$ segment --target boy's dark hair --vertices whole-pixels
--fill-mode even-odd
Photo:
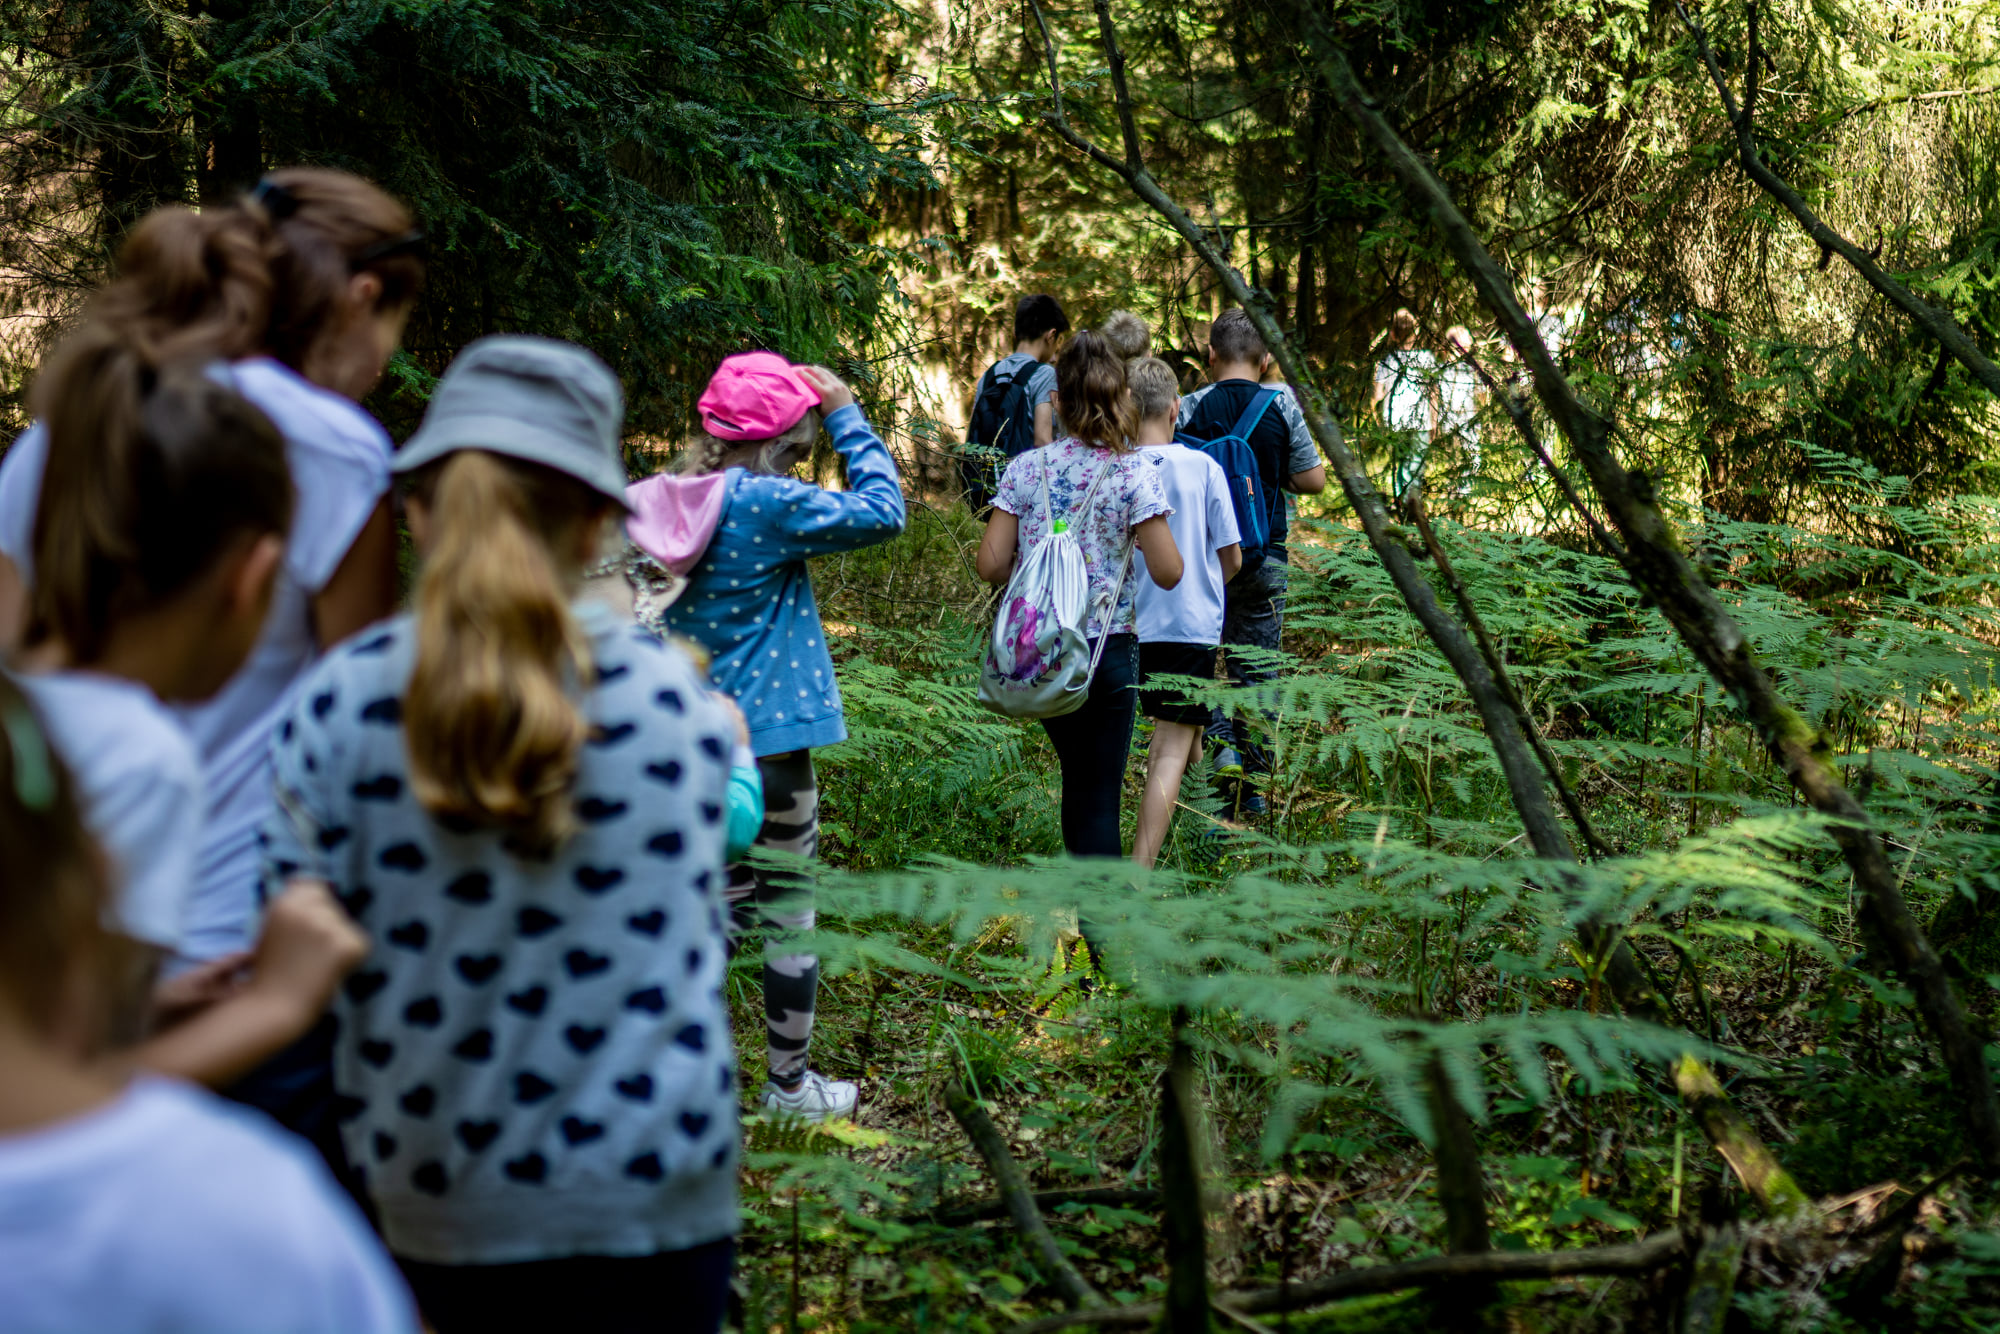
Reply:
[[[1214,322],[1210,331],[1210,349],[1216,359],[1223,362],[1253,362],[1262,358],[1268,350],[1246,311],[1240,308],[1234,308],[1222,313]]]
[[[1039,339],[1049,332],[1068,332],[1072,325],[1057,300],[1051,295],[1038,293],[1022,296],[1017,303],[1014,324],[1014,337],[1016,344]]]

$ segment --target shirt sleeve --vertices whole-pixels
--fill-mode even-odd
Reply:
[[[109,852],[123,878],[114,913],[123,934],[173,952],[182,945],[186,911],[195,882],[205,805],[200,770],[192,765],[135,766],[95,797],[90,823],[103,835]]]
[[[753,757],[740,754],[733,760],[729,779],[727,805],[728,816],[725,861],[733,863],[741,859],[755,843],[761,831],[766,811],[760,770]]]
[[[15,564],[24,586],[32,585],[33,567],[33,532],[47,452],[47,432],[37,422],[23,432],[0,460],[0,551]]]
[[[997,492],[992,502],[995,508],[1018,517],[1027,514],[1038,503],[1040,478],[1029,479],[1028,468],[1045,466],[1047,460],[1041,456],[1041,451],[1027,451],[1010,462],[1003,472]]]
[[[1281,387],[1276,404],[1288,428],[1289,440],[1286,472],[1290,475],[1306,472],[1321,465],[1322,461],[1305,418],[1304,411],[1291,387],[1287,385]]]
[[[1031,408],[1039,406],[1050,401],[1056,387],[1056,372],[1053,366],[1042,364],[1032,373],[1027,390],[1027,397]]]
[[[1208,386],[1202,386],[1181,398],[1176,423],[1177,429],[1185,426],[1191,419],[1196,409],[1208,392]]]
[[[828,416],[825,423],[846,465],[847,491],[831,491],[788,478],[767,504],[750,503],[770,512],[755,514],[753,526],[778,532],[793,554],[820,555],[853,550],[880,543],[902,533],[908,516],[896,465],[885,444],[866,420],[858,405],[849,405]],[[745,497],[733,498],[728,523],[736,522],[735,512]]]
[[[1169,501],[1159,475],[1159,470],[1146,464],[1143,459],[1135,459],[1138,465],[1127,473],[1131,478],[1128,506],[1128,527],[1133,528],[1153,517],[1171,516],[1175,512]]]
[[[1204,460],[1208,465],[1204,471],[1206,499],[1206,515],[1211,549],[1218,550],[1241,542],[1241,537],[1228,487],[1227,479],[1219,464],[1204,455]]]

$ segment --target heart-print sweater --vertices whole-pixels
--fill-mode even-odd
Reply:
[[[732,725],[686,655],[588,602],[577,615],[590,639],[599,681],[583,701],[592,726],[574,795],[579,830],[546,861],[515,856],[497,829],[445,825],[424,810],[412,795],[401,712],[417,639],[409,616],[367,630],[331,653],[304,683],[278,729],[275,756],[280,812],[265,829],[267,889],[298,871],[325,876],[374,944],[337,999],[334,1078],[345,1146],[379,1212],[389,1248],[404,1258],[446,1264],[499,1264],[578,1255],[636,1256],[702,1245],[737,1231],[735,1062],[722,990],[727,960],[722,890]]]

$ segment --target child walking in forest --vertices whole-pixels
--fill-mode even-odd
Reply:
[[[1182,559],[1166,520],[1172,509],[1155,468],[1132,449],[1137,427],[1122,359],[1102,336],[1088,331],[1076,336],[1058,360],[1056,400],[1061,418],[1072,434],[1013,460],[1004,474],[976,561],[977,574],[996,585],[1007,582],[1018,558],[1049,538],[1056,522],[1065,523],[1078,540],[1088,576],[1090,611],[1083,631],[1098,659],[1085,702],[1073,712],[1041,721],[1057,754],[1062,776],[1061,821],[1064,848],[1073,856],[1118,857],[1122,852],[1119,816],[1120,796],[1134,719],[1138,667],[1134,580],[1129,567],[1134,544],[1144,557],[1145,578],[1161,589],[1172,589],[1182,577]]]
[[[756,846],[811,858],[818,846],[818,789],[811,751],[847,738],[840,696],[807,565],[810,557],[860,549],[894,538],[906,524],[906,509],[895,462],[840,378],[823,368],[794,366],[775,354],[759,351],[726,358],[698,402],[704,432],[689,449],[680,472],[647,479],[633,487],[636,522],[656,535],[645,544],[686,585],[665,609],[643,603],[640,619],[660,633],[693,639],[712,655],[714,680],[747,714],[751,745],[760,766],[767,814]],[[828,1078],[808,1066],[819,977],[817,956],[767,943],[763,979],[769,1077],[760,1099],[766,1109],[814,1120],[852,1115],[859,1099],[855,1083]],[[744,932],[759,920],[779,935],[807,931],[816,922],[811,887],[800,878],[739,863],[731,867],[727,893],[735,929]],[[831,491],[788,475],[809,454],[823,424],[846,467],[847,490]]]
[[[8,679],[0,676],[0,918],[0,1325],[19,1334],[66,1334],[78,1330],[199,1330],[219,1334],[415,1334],[418,1324],[406,1291],[362,1219],[307,1148],[264,1120],[178,1082],[152,1077],[124,1078],[90,1056],[116,1021],[101,1004],[118,989],[126,951],[102,924],[123,921],[100,851],[83,829],[78,789],[26,701]]]
[[[276,719],[297,683],[326,648],[390,612],[396,595],[396,535],[388,504],[390,440],[357,402],[375,386],[397,344],[424,275],[424,238],[405,208],[369,182],[330,169],[288,168],[269,173],[251,192],[230,204],[159,210],[140,223],[120,251],[117,276],[93,301],[91,317],[161,364],[228,362],[234,388],[267,416],[281,436],[298,504],[260,631],[246,661],[209,700],[176,709],[200,752],[206,807],[193,891],[173,972],[206,963],[213,978],[244,960],[261,924],[257,834],[273,805],[269,752]],[[35,517],[50,451],[47,431],[37,424],[0,459],[0,642],[13,642],[38,574],[33,557]],[[325,1026],[230,1090],[337,1155],[338,1138],[331,1124]]]
[[[1247,439],[1257,460],[1259,493],[1269,505],[1269,538],[1261,565],[1227,584],[1222,638],[1227,674],[1240,687],[1275,681],[1279,669],[1255,654],[1279,650],[1288,577],[1288,515],[1283,493],[1315,494],[1324,490],[1328,480],[1292,387],[1278,384],[1276,396]],[[1209,441],[1229,433],[1261,391],[1272,359],[1246,310],[1225,310],[1210,329],[1209,383],[1183,398],[1178,425],[1183,436]],[[1266,742],[1273,719],[1267,710],[1217,707],[1211,713],[1208,739],[1215,747],[1215,773],[1235,788],[1233,806],[1238,815],[1253,818],[1264,814],[1267,805],[1260,787],[1272,764]]]
[[[615,375],[583,349],[545,339],[496,335],[470,344],[441,378],[422,425],[396,460],[422,565],[414,610],[342,645],[306,680],[279,728],[274,760],[282,810],[267,823],[269,876],[304,868],[327,878],[375,944],[342,991],[334,1068],[348,1150],[429,1323],[442,1334],[494,1328],[716,1330],[723,1319],[736,1223],[734,1058],[722,988],[728,960],[721,903],[733,721],[687,656],[591,600],[572,601],[610,520],[623,513],[622,397]]]
[[[395,536],[387,502],[391,445],[385,431],[355,402],[374,387],[396,345],[423,276],[422,239],[406,209],[374,186],[342,172],[295,167],[270,173],[250,194],[224,207],[162,209],[141,222],[120,252],[118,275],[94,300],[92,318],[161,364],[233,362],[233,387],[267,416],[282,437],[299,506],[284,549],[269,612],[246,662],[210,700],[182,712],[201,752],[209,807],[183,955],[186,961],[210,960],[246,949],[257,924],[257,831],[271,805],[268,751],[272,727],[284,698],[322,650],[389,612],[395,597]],[[0,612],[34,586],[34,517],[50,450],[46,430],[32,426],[0,462]]]
[[[316,1021],[340,976],[359,958],[360,943],[322,886],[301,885],[276,899],[246,981],[190,973],[154,992],[160,961],[181,951],[204,819],[202,777],[195,745],[166,705],[204,702],[240,668],[263,626],[294,506],[282,443],[263,414],[227,386],[228,369],[158,368],[103,321],[89,321],[52,354],[36,384],[36,409],[52,443],[35,526],[36,580],[25,643],[14,664],[53,744],[78,780],[84,817],[108,857],[114,890],[112,922],[126,960],[108,1004],[121,1045],[140,1043],[137,1059],[153,1068],[214,1085],[226,1084],[298,1038]],[[147,1040],[156,1020],[185,1020]],[[192,1007],[228,982],[226,999]]]
[[[1154,466],[1171,509],[1167,523],[1185,570],[1177,586],[1165,590],[1148,578],[1137,578],[1136,625],[1139,644],[1140,709],[1156,723],[1149,750],[1145,785],[1133,845],[1133,860],[1152,867],[1166,838],[1184,774],[1208,723],[1208,705],[1189,702],[1182,690],[1153,683],[1161,676],[1213,679],[1224,614],[1224,588],[1242,565],[1239,530],[1225,474],[1214,458],[1174,440],[1179,404],[1177,380],[1172,368],[1157,358],[1143,357],[1128,365],[1128,383],[1138,421],[1136,441],[1142,458]]]

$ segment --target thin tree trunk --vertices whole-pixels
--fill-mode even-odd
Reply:
[[[1201,1135],[1192,1051],[1185,1039],[1186,1012],[1176,1009],[1171,1060],[1161,1084],[1161,1114],[1160,1173],[1163,1207],[1163,1241],[1168,1270],[1164,1328],[1171,1334],[1207,1334],[1210,1325],[1206,1241],[1201,1164]]]

